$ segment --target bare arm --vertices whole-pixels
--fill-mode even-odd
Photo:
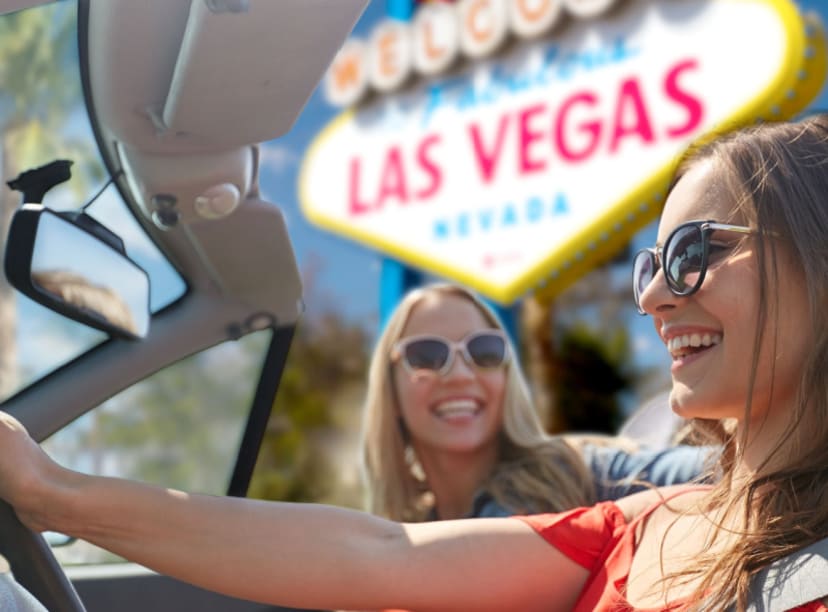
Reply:
[[[10,500],[24,521],[35,529],[50,529],[77,536],[160,572],[225,594],[277,604],[308,607],[366,609],[397,607],[419,610],[571,610],[588,572],[563,556],[524,524],[516,519],[489,519],[401,525],[358,512],[318,505],[289,504],[188,494],[117,479],[88,476],[64,469],[53,462],[4,414],[0,442],[0,495]]]

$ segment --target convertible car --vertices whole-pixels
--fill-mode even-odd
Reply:
[[[260,195],[259,172],[263,162],[259,145],[287,133],[369,0],[7,0],[0,2],[0,226],[4,256],[0,290],[0,408],[14,415],[59,463],[84,471],[135,478],[165,486],[220,495],[246,496],[294,334],[304,309],[302,284],[283,212]],[[179,582],[57,534],[35,534],[24,527],[7,504],[0,504],[0,608],[57,612],[167,610],[250,612],[275,608],[221,596]],[[763,575],[765,603],[755,609],[775,610],[781,585],[825,585],[825,541]]]
[[[34,0],[0,2],[0,130],[3,186],[0,211],[7,279],[0,282],[0,407],[17,417],[61,462],[97,473],[130,476],[214,494],[245,495],[297,321],[303,313],[302,284],[282,211],[258,195],[259,145],[289,130],[333,57],[365,8],[367,0],[72,0],[50,3]],[[215,595],[177,582],[55,534],[32,534],[4,503],[0,509],[0,549],[18,582],[52,612],[91,610],[193,610],[250,611],[271,608]]]

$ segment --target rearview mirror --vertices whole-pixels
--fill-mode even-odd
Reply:
[[[10,284],[26,296],[67,317],[118,337],[136,339],[145,337],[149,327],[149,279],[147,273],[126,255],[121,238],[84,213],[57,213],[37,204],[26,204],[15,212],[8,232],[5,259],[5,274]]]

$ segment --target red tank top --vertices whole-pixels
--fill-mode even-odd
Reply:
[[[654,504],[628,524],[622,511],[612,502],[602,502],[592,507],[580,508],[561,513],[516,517],[528,524],[548,542],[569,558],[591,572],[573,612],[594,612],[603,611],[624,612],[669,612],[681,609],[686,604],[686,600],[678,600],[660,608],[634,608],[622,595],[625,587],[635,550],[635,536],[636,526],[666,501],[688,491],[682,490]],[[795,608],[789,612],[828,612],[828,607],[817,601]]]

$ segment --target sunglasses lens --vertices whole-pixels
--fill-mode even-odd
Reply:
[[[666,279],[671,288],[679,295],[686,295],[696,290],[705,262],[702,229],[694,225],[688,225],[677,229],[665,245],[664,253],[665,271]]]
[[[405,346],[403,355],[409,367],[416,370],[430,370],[439,371],[445,364],[449,356],[449,346],[443,341],[436,339],[422,339],[411,342]]]
[[[655,257],[651,251],[643,250],[637,253],[633,261],[633,287],[635,303],[640,311],[640,297],[655,275],[656,268]]]
[[[484,368],[492,368],[501,366],[505,361],[507,356],[505,339],[499,335],[495,334],[479,334],[470,339],[467,344],[468,353],[476,366]]]

